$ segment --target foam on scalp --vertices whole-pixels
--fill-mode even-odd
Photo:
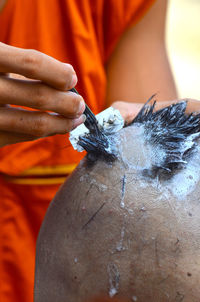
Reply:
[[[149,105],[154,96],[154,94],[146,103],[138,114],[130,124],[125,127],[129,127],[134,130],[135,127],[140,128],[140,142],[144,148],[140,148],[141,152],[148,151],[148,156],[151,160],[149,165],[143,170],[143,174],[152,178],[159,177],[169,178],[177,171],[186,166],[187,163],[197,145],[197,141],[200,136],[200,114],[190,113],[192,114],[186,114],[187,101],[176,103],[155,112],[156,101]],[[111,143],[113,152],[108,153],[104,141],[94,132],[89,132],[85,138],[80,137],[78,144],[88,152],[88,161],[95,161],[99,158],[102,158],[108,162],[116,160],[118,158],[120,146],[118,146],[117,133],[109,133],[109,131],[105,132],[103,128],[104,135]],[[132,134],[129,139],[136,139]]]
[[[154,112],[155,102],[152,106],[147,103],[129,126],[125,127],[118,132],[116,147],[118,154],[117,159],[111,163],[106,156],[104,161],[101,153],[93,165],[88,165],[88,159],[84,158],[76,169],[59,190],[49,208],[41,229],[37,244],[35,291],[36,302],[63,301],[81,302],[83,298],[87,301],[97,295],[106,295],[112,299],[124,297],[128,301],[150,301],[169,302],[182,300],[195,302],[199,301],[200,291],[198,286],[199,282],[200,270],[198,264],[200,260],[200,238],[199,234],[200,224],[200,204],[199,200],[200,192],[200,145],[197,140],[199,136],[199,115],[186,115],[185,110],[187,103],[183,102]]]
[[[151,168],[143,172],[152,177],[161,176],[170,176],[176,171],[184,167],[187,163],[193,152],[197,146],[197,141],[200,136],[200,114],[186,114],[187,101],[183,101],[169,106],[157,111],[154,111],[156,103],[156,100],[152,105],[148,105],[149,100],[143,107],[131,124],[132,125],[143,125],[144,129],[144,140],[154,148],[158,150],[157,158],[163,159],[152,164]],[[163,153],[161,158],[158,153]]]
[[[98,158],[102,158],[109,162],[114,161],[117,157],[118,152],[116,146],[116,132],[117,132],[124,127],[124,121],[119,111],[113,107],[109,107],[94,117],[93,113],[87,108],[88,111],[87,118],[84,124],[81,125],[72,131],[71,130],[69,139],[71,143],[75,150],[81,152],[85,149],[88,153],[88,161],[95,162]]]

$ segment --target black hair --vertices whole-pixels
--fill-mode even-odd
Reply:
[[[162,109],[155,111],[156,100],[153,104],[149,104],[155,95],[153,95],[145,104],[137,115],[127,127],[129,127],[135,124],[141,124],[144,126],[145,138],[150,145],[158,147],[159,146],[165,152],[165,156],[160,164],[152,166],[150,170],[144,170],[144,174],[153,177],[164,174],[169,175],[178,169],[183,168],[186,164],[193,151],[197,145],[197,141],[200,136],[200,114],[193,113],[189,114],[186,113],[187,101],[178,102]],[[116,144],[112,135],[105,134],[103,128],[89,121],[87,127],[90,133],[79,138],[78,144],[84,148],[88,153],[88,157],[89,161],[95,161],[99,158],[103,158],[107,161],[114,161],[117,157]],[[112,147],[111,151],[107,152],[110,144]],[[189,139],[190,143],[186,144]]]
[[[87,128],[89,131],[89,133],[81,136],[79,136],[79,140],[77,144],[81,146],[84,150],[86,150],[88,154],[87,155],[88,160],[90,163],[95,162],[98,158],[102,158],[106,160],[107,161],[114,161],[117,157],[117,152],[116,145],[114,142],[114,137],[105,132],[104,128],[100,125],[99,124],[95,116],[88,106],[86,104],[86,107],[84,113],[87,118],[84,124]],[[77,90],[73,87],[70,91],[75,92],[73,93],[79,94]]]
[[[115,160],[117,158],[117,154],[118,154],[115,141],[115,137],[111,134],[105,132],[104,128],[100,125],[99,124],[95,117],[88,107],[86,107],[87,113],[87,118],[84,124],[88,128],[89,132],[90,133],[83,135],[85,136],[79,136],[79,140],[78,143],[82,148],[86,150],[88,154],[87,155],[88,161],[93,162],[100,158],[110,162]]]
[[[187,101],[182,101],[171,105],[162,109],[155,111],[156,100],[151,106],[149,103],[154,96],[153,96],[146,103],[130,125],[136,124],[140,124],[144,125],[144,130],[147,142],[153,146],[160,147],[164,151],[165,155],[160,165],[151,166],[151,170],[146,170],[143,172],[152,177],[172,175],[176,171],[184,167],[197,145],[197,141],[200,136],[200,114],[193,113],[189,114],[186,113]]]
[[[85,126],[89,129],[89,133],[79,137],[79,139],[78,143],[83,149],[87,151],[87,158],[90,163],[94,162],[98,159],[100,158],[110,162],[114,161],[117,157],[117,150],[114,136],[107,133],[106,134],[104,130],[95,120],[94,123],[86,123],[85,121]]]

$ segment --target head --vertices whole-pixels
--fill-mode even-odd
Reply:
[[[200,276],[200,190],[199,186],[200,176],[200,154],[198,140],[200,128],[199,115],[185,115],[186,102],[182,102],[154,113],[154,104],[148,108],[147,104],[134,120],[132,124],[124,128],[116,135],[114,141],[118,150],[117,158],[113,160],[100,156],[91,163],[91,157],[84,159],[72,175],[64,184],[56,195],[49,208],[41,229],[37,244],[35,287],[35,302],[83,302],[101,296],[120,299],[124,301],[153,302],[185,301],[190,302],[199,301],[200,292],[199,288]]]

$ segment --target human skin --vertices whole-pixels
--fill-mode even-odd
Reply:
[[[88,301],[96,296],[113,296],[126,301],[155,302],[199,302],[200,291],[199,287],[200,277],[200,207],[199,198],[200,194],[199,177],[199,166],[200,166],[198,149],[189,161],[193,168],[185,178],[185,169],[170,179],[166,180],[151,179],[143,176],[141,172],[152,160],[152,149],[144,142],[141,129],[135,126],[130,126],[121,130],[118,145],[120,152],[119,158],[113,163],[106,162],[99,159],[92,165],[88,165],[86,157],[57,193],[48,210],[37,241],[35,285],[35,302],[79,302]],[[155,152],[153,155],[156,159],[160,154]],[[191,180],[192,189],[188,184]]]
[[[0,43],[0,147],[10,144],[24,141],[33,140],[55,134],[64,134],[84,121],[84,116],[81,116],[84,110],[84,103],[82,98],[68,91],[70,88],[74,87],[77,81],[74,69],[71,65],[62,63],[46,55],[34,50],[28,50],[13,47]],[[165,47],[164,35],[165,29],[165,18],[167,5],[167,1],[163,0],[157,0],[147,14],[135,25],[123,34],[116,48],[110,57],[105,67],[107,71],[107,96],[105,102],[106,107],[114,103],[114,107],[120,105],[119,109],[126,122],[139,111],[139,107],[136,103],[140,103],[152,94],[158,91],[158,96],[160,101],[168,100],[176,98],[176,91],[169,65]],[[11,104],[28,107],[26,111],[12,108],[8,105]],[[6,4],[6,0],[0,0],[0,12]],[[129,101],[129,104],[118,103],[117,100]],[[38,110],[38,112],[29,111],[28,108],[33,108]],[[15,74],[13,79],[7,75],[11,73]],[[25,76],[23,80],[18,77]],[[53,113],[49,115],[49,111]]]
[[[55,134],[62,134],[66,133],[84,121],[84,117],[82,114],[85,108],[85,104],[81,96],[75,94],[67,90],[75,86],[77,82],[77,77],[73,68],[71,65],[62,63],[44,54],[34,50],[21,49],[0,43],[0,147],[7,144],[30,140]],[[32,111],[9,106],[10,104],[14,105],[25,106],[31,108],[37,109],[37,111]],[[11,72],[17,75],[17,78],[8,76]],[[24,76],[25,78],[19,80],[19,76]]]
[[[168,0],[157,0],[142,19],[124,33],[107,63],[107,104],[109,105],[118,100],[122,100],[128,102],[142,103],[152,95],[157,92],[159,101],[173,100],[177,98],[177,94],[168,59],[165,42],[166,21],[167,7]]]

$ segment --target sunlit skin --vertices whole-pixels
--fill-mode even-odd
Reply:
[[[32,140],[56,134],[64,134],[84,121],[82,114],[84,110],[84,103],[81,97],[67,91],[75,86],[77,81],[76,74],[72,66],[68,64],[64,64],[48,56],[37,51],[17,48],[0,43],[0,147],[10,144],[28,140]],[[125,120],[129,121],[131,117],[137,113],[140,107],[137,103],[142,103],[153,93],[158,92],[159,101],[172,100],[176,98],[176,91],[169,65],[165,47],[164,33],[165,31],[165,20],[167,5],[167,1],[163,0],[158,0],[140,21],[125,32],[122,36],[116,48],[110,57],[105,67],[107,74],[107,96],[105,102],[105,107],[112,104],[120,110]],[[12,104],[27,107],[26,111],[10,108],[8,104]],[[0,11],[6,4],[6,0],[0,0]],[[27,108],[33,108],[38,110],[37,114]],[[125,101],[130,103],[128,104],[120,103],[117,101]],[[25,76],[22,81],[21,76]],[[12,77],[7,76],[11,73]],[[49,111],[53,113],[49,115]]]
[[[77,81],[73,67],[62,63],[37,51],[14,48],[1,43],[0,50],[0,147],[11,144],[40,138],[56,134],[65,134],[85,120],[82,114],[84,110],[84,103],[81,97],[67,91],[75,86]],[[176,90],[170,70],[165,47],[164,36],[166,0],[159,0],[142,20],[124,34],[115,50],[106,65],[108,84],[107,91],[106,106],[112,105],[120,111],[125,120],[129,122],[141,107],[141,103],[157,91],[159,101],[172,100],[176,98]],[[103,270],[107,266],[106,257],[101,258],[92,247],[93,238],[82,240],[80,234],[77,246],[88,266],[86,274],[90,276],[90,280],[86,278],[82,286],[83,296],[87,296],[86,292],[90,284],[94,284],[94,289],[97,294],[101,291],[107,295],[109,288],[108,277]],[[99,236],[99,244],[107,250],[108,245],[104,245],[104,233],[111,230],[115,240],[120,237],[123,219],[118,214],[122,210],[115,205],[109,204],[104,206],[105,214],[97,227],[102,230],[102,234],[94,233],[94,239]],[[181,285],[177,282],[177,288],[171,291],[175,301],[196,301],[198,293],[192,291],[197,288],[193,277],[199,274],[189,272],[183,267],[183,280],[187,281],[186,291],[182,291]],[[136,286],[132,283],[131,291],[127,291],[127,299],[131,299],[134,289],[134,295],[141,295],[141,299],[147,299],[149,292],[142,293],[146,279],[146,275],[142,273],[141,267],[145,262],[145,258],[141,254],[141,261],[132,262],[145,278],[136,282]],[[87,213],[88,209],[83,205],[81,210],[73,209],[73,213],[76,212],[81,218],[82,211],[90,217],[96,210],[96,206],[101,207],[100,201],[91,206],[91,213]],[[59,269],[56,288],[53,293],[60,293],[61,297],[65,288],[62,282],[63,275]],[[162,279],[167,293],[172,281],[165,273]],[[125,276],[122,286],[122,290],[119,295],[124,296],[126,288],[129,289],[129,284]],[[112,226],[107,225],[103,228],[106,217],[111,217],[116,211],[116,215],[112,221]],[[161,295],[162,289],[155,292],[155,288],[159,287],[158,282],[153,282],[152,291],[164,300]],[[28,107],[26,111],[9,108],[10,104]],[[72,286],[77,292],[76,277],[72,267]],[[70,232],[69,237],[74,234],[75,223],[68,227]],[[188,252],[183,253],[183,262],[187,267]],[[99,288],[93,283],[99,271]],[[47,258],[55,250],[50,247],[45,253]],[[199,111],[199,103],[194,101],[193,111]],[[88,248],[82,249],[85,242],[91,244],[91,254]],[[100,262],[92,262],[90,255],[96,255]],[[66,252],[73,257],[73,240],[71,240],[72,247]],[[98,172],[100,177],[106,177],[110,173],[105,167],[105,175]],[[4,7],[6,0],[0,0],[0,12]],[[88,186],[80,185],[79,189],[84,193]],[[78,270],[79,277],[84,273],[85,267]],[[73,294],[72,300],[77,301],[82,298]],[[49,279],[47,292],[51,292],[51,280]],[[172,239],[173,243],[178,244],[176,238],[177,232]],[[38,109],[37,113],[29,111],[28,108]],[[141,221],[138,227],[138,235],[140,230],[143,226]],[[124,251],[125,255],[130,258],[128,251]],[[152,243],[154,246],[158,243],[162,245],[158,238],[157,243]],[[128,273],[122,270],[122,277]],[[166,213],[166,218],[170,212],[170,208]],[[92,194],[96,197],[96,193],[92,190]],[[198,228],[198,220],[194,220]],[[140,258],[140,250],[136,254]],[[198,261],[198,253],[194,255]],[[98,267],[102,266],[102,270],[98,271]],[[138,202],[138,209],[142,206]],[[59,231],[63,235],[63,228]],[[21,75],[26,77],[20,80]],[[195,210],[198,215],[198,206]],[[17,75],[7,76],[12,73]],[[102,166],[98,170],[102,172]],[[126,263],[128,269],[130,263]],[[161,102],[159,106],[164,106]],[[185,227],[189,227],[186,222]],[[116,230],[111,228],[116,226]],[[70,268],[67,262],[66,266]]]
[[[13,47],[0,43],[0,73],[1,71],[0,84],[0,146],[20,141],[30,140],[59,133],[64,134],[84,121],[82,114],[85,108],[84,102],[81,96],[68,91],[77,84],[77,77],[73,68],[71,65],[62,63],[52,58],[37,51],[31,50],[26,50]],[[11,108],[8,104],[18,105],[38,109],[38,111],[23,110],[16,108]],[[6,75],[10,73],[18,74],[27,77],[23,79],[15,78]],[[32,81],[26,78],[34,79],[36,81]],[[55,114],[47,113],[48,110]]]
[[[173,181],[144,178],[141,174],[141,167],[146,167],[146,162],[151,161],[149,149],[143,138],[142,132],[135,126],[130,126],[121,130],[118,145],[121,156],[112,164],[99,159],[94,165],[88,165],[86,158],[81,162],[77,169],[65,183],[56,195],[47,213],[37,242],[35,288],[35,302],[63,302],[67,301],[76,302],[88,301],[96,296],[113,296],[124,301],[157,302],[172,302],[176,301],[193,302],[198,302],[200,294],[199,286],[200,278],[200,229],[199,176],[192,190],[182,194],[176,193],[176,187],[182,193],[180,181]],[[191,157],[191,163],[197,163],[195,157]],[[188,183],[194,176],[192,171]],[[199,157],[199,150],[195,156]],[[156,158],[160,155],[158,151]]]

